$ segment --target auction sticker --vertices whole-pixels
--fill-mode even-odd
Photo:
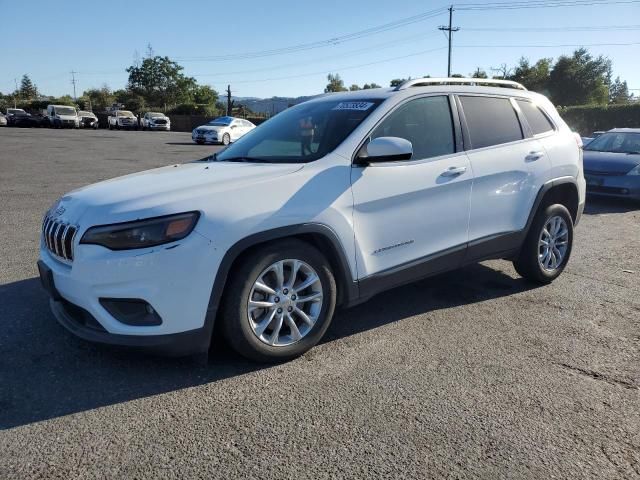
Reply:
[[[331,110],[348,110],[365,111],[369,109],[374,104],[371,102],[341,102]]]

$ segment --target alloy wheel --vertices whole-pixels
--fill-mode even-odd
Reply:
[[[322,284],[319,275],[309,264],[297,259],[286,259],[275,262],[263,271],[255,281],[250,292],[247,307],[248,320],[253,332],[260,341],[271,346],[287,346],[297,343],[312,330],[321,312],[323,296]]]
[[[540,234],[538,244],[538,260],[541,267],[544,271],[552,272],[560,267],[565,259],[568,247],[569,237],[569,229],[563,217],[557,215],[548,218]]]

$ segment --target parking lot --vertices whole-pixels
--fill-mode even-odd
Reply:
[[[538,287],[521,280],[507,261],[486,262],[384,293],[365,304],[339,313],[323,342],[298,360],[275,366],[254,365],[216,344],[208,364],[186,359],[158,358],[91,344],[75,338],[55,322],[37,278],[36,264],[39,231],[43,213],[62,193],[90,183],[141,170],[201,158],[219,147],[193,145],[189,133],[18,129],[1,128],[0,133],[0,409],[0,478],[141,478],[331,478],[350,477],[425,478],[436,477],[467,478],[640,478],[640,204],[590,199],[576,234],[574,251],[566,272],[550,286]]]

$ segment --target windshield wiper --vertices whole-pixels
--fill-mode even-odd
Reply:
[[[222,159],[218,159],[216,158],[217,161],[232,162],[240,162],[253,163],[251,162],[260,163],[270,163],[270,161],[262,158],[251,157],[245,156],[241,156],[243,157],[234,157]]]

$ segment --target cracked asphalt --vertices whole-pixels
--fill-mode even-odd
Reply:
[[[384,293],[365,304],[338,313],[323,343],[298,360],[276,366],[250,364],[217,344],[207,365],[188,359],[163,359],[89,344],[70,335],[54,321],[36,277],[37,242],[42,214],[58,196],[76,187],[118,175],[202,157],[216,148],[192,145],[188,133],[72,131],[0,128],[0,425],[0,479],[45,478],[492,478],[640,479],[640,204],[590,199],[576,234],[574,251],[566,272],[550,286],[538,287],[521,280],[507,261],[488,261]]]

